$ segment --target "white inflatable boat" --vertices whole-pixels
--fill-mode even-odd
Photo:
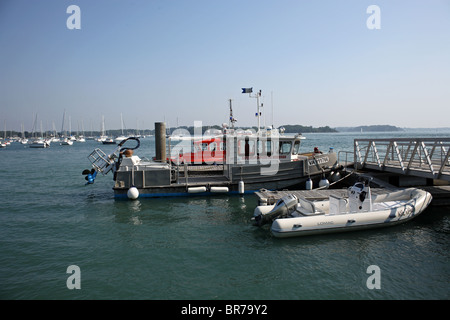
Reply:
[[[274,205],[258,206],[254,212],[255,225],[261,226],[272,222],[271,231],[275,237],[287,237],[336,232],[340,232],[389,226],[405,222],[417,216],[427,208],[432,199],[431,194],[423,190],[415,188],[410,188],[379,195],[372,195],[367,182],[358,182],[353,186],[349,188],[347,196],[343,198],[331,195],[328,200],[318,201],[310,201],[303,198],[299,198],[292,194],[283,197]]]

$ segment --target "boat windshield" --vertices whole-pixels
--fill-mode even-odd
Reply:
[[[292,154],[295,155],[299,153],[300,141],[295,141],[293,149]]]
[[[291,152],[291,148],[292,144],[290,141],[280,141],[280,148],[279,150],[280,154],[289,154]]]

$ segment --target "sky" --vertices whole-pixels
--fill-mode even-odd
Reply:
[[[61,129],[65,112],[65,130],[99,130],[104,116],[106,129],[121,129],[121,117],[125,128],[153,129],[155,122],[165,121],[168,126],[193,126],[195,121],[201,121],[204,127],[228,122],[230,98],[237,127],[256,126],[257,100],[242,92],[242,88],[253,88],[254,93],[261,90],[261,124],[278,126],[292,124],[335,127],[384,124],[413,128],[450,127],[450,0],[417,1],[345,0],[340,1],[266,0],[40,0],[0,0],[0,130],[20,130],[22,124],[30,132],[36,118],[45,130]],[[75,4],[80,10],[79,19],[67,8]],[[368,11],[370,5],[376,5],[380,12]],[[79,23],[80,29],[69,29],[68,25]],[[380,28],[368,28],[377,22]]]

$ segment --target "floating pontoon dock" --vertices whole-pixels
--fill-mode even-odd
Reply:
[[[396,139],[354,139],[354,160],[353,164],[355,176],[362,175],[374,177],[374,184],[378,187],[372,188],[372,193],[384,193],[393,191],[399,187],[408,186],[414,186],[425,190],[431,193],[433,197],[432,205],[450,206],[450,200],[450,146],[450,138],[400,138]],[[285,195],[292,194],[311,200],[327,199],[330,194],[345,195],[348,189],[312,189],[314,190],[284,191],[276,191],[260,190],[257,194],[259,204],[272,204]]]

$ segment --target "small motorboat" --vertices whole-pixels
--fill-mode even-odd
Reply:
[[[116,142],[111,138],[107,138],[103,140],[102,139],[102,144],[116,144]]]
[[[69,138],[65,138],[61,141],[60,145],[73,145],[73,141]]]
[[[50,147],[50,141],[42,138],[39,138],[34,140],[29,144],[29,148],[46,148]]]
[[[114,141],[115,144],[118,144],[124,140],[125,140],[129,137],[122,135],[120,136],[115,138]]]
[[[391,192],[387,192],[382,194],[372,195],[370,189],[368,180],[356,183],[348,189],[346,198],[332,195],[326,200],[312,201],[290,194],[279,199],[275,205],[265,205],[256,207],[254,213],[255,225],[259,226],[272,223],[271,232],[276,237],[288,237],[337,232],[341,232],[373,228],[389,226],[403,223],[412,219],[424,211],[432,200],[431,194],[421,189],[413,188],[401,189]]]

